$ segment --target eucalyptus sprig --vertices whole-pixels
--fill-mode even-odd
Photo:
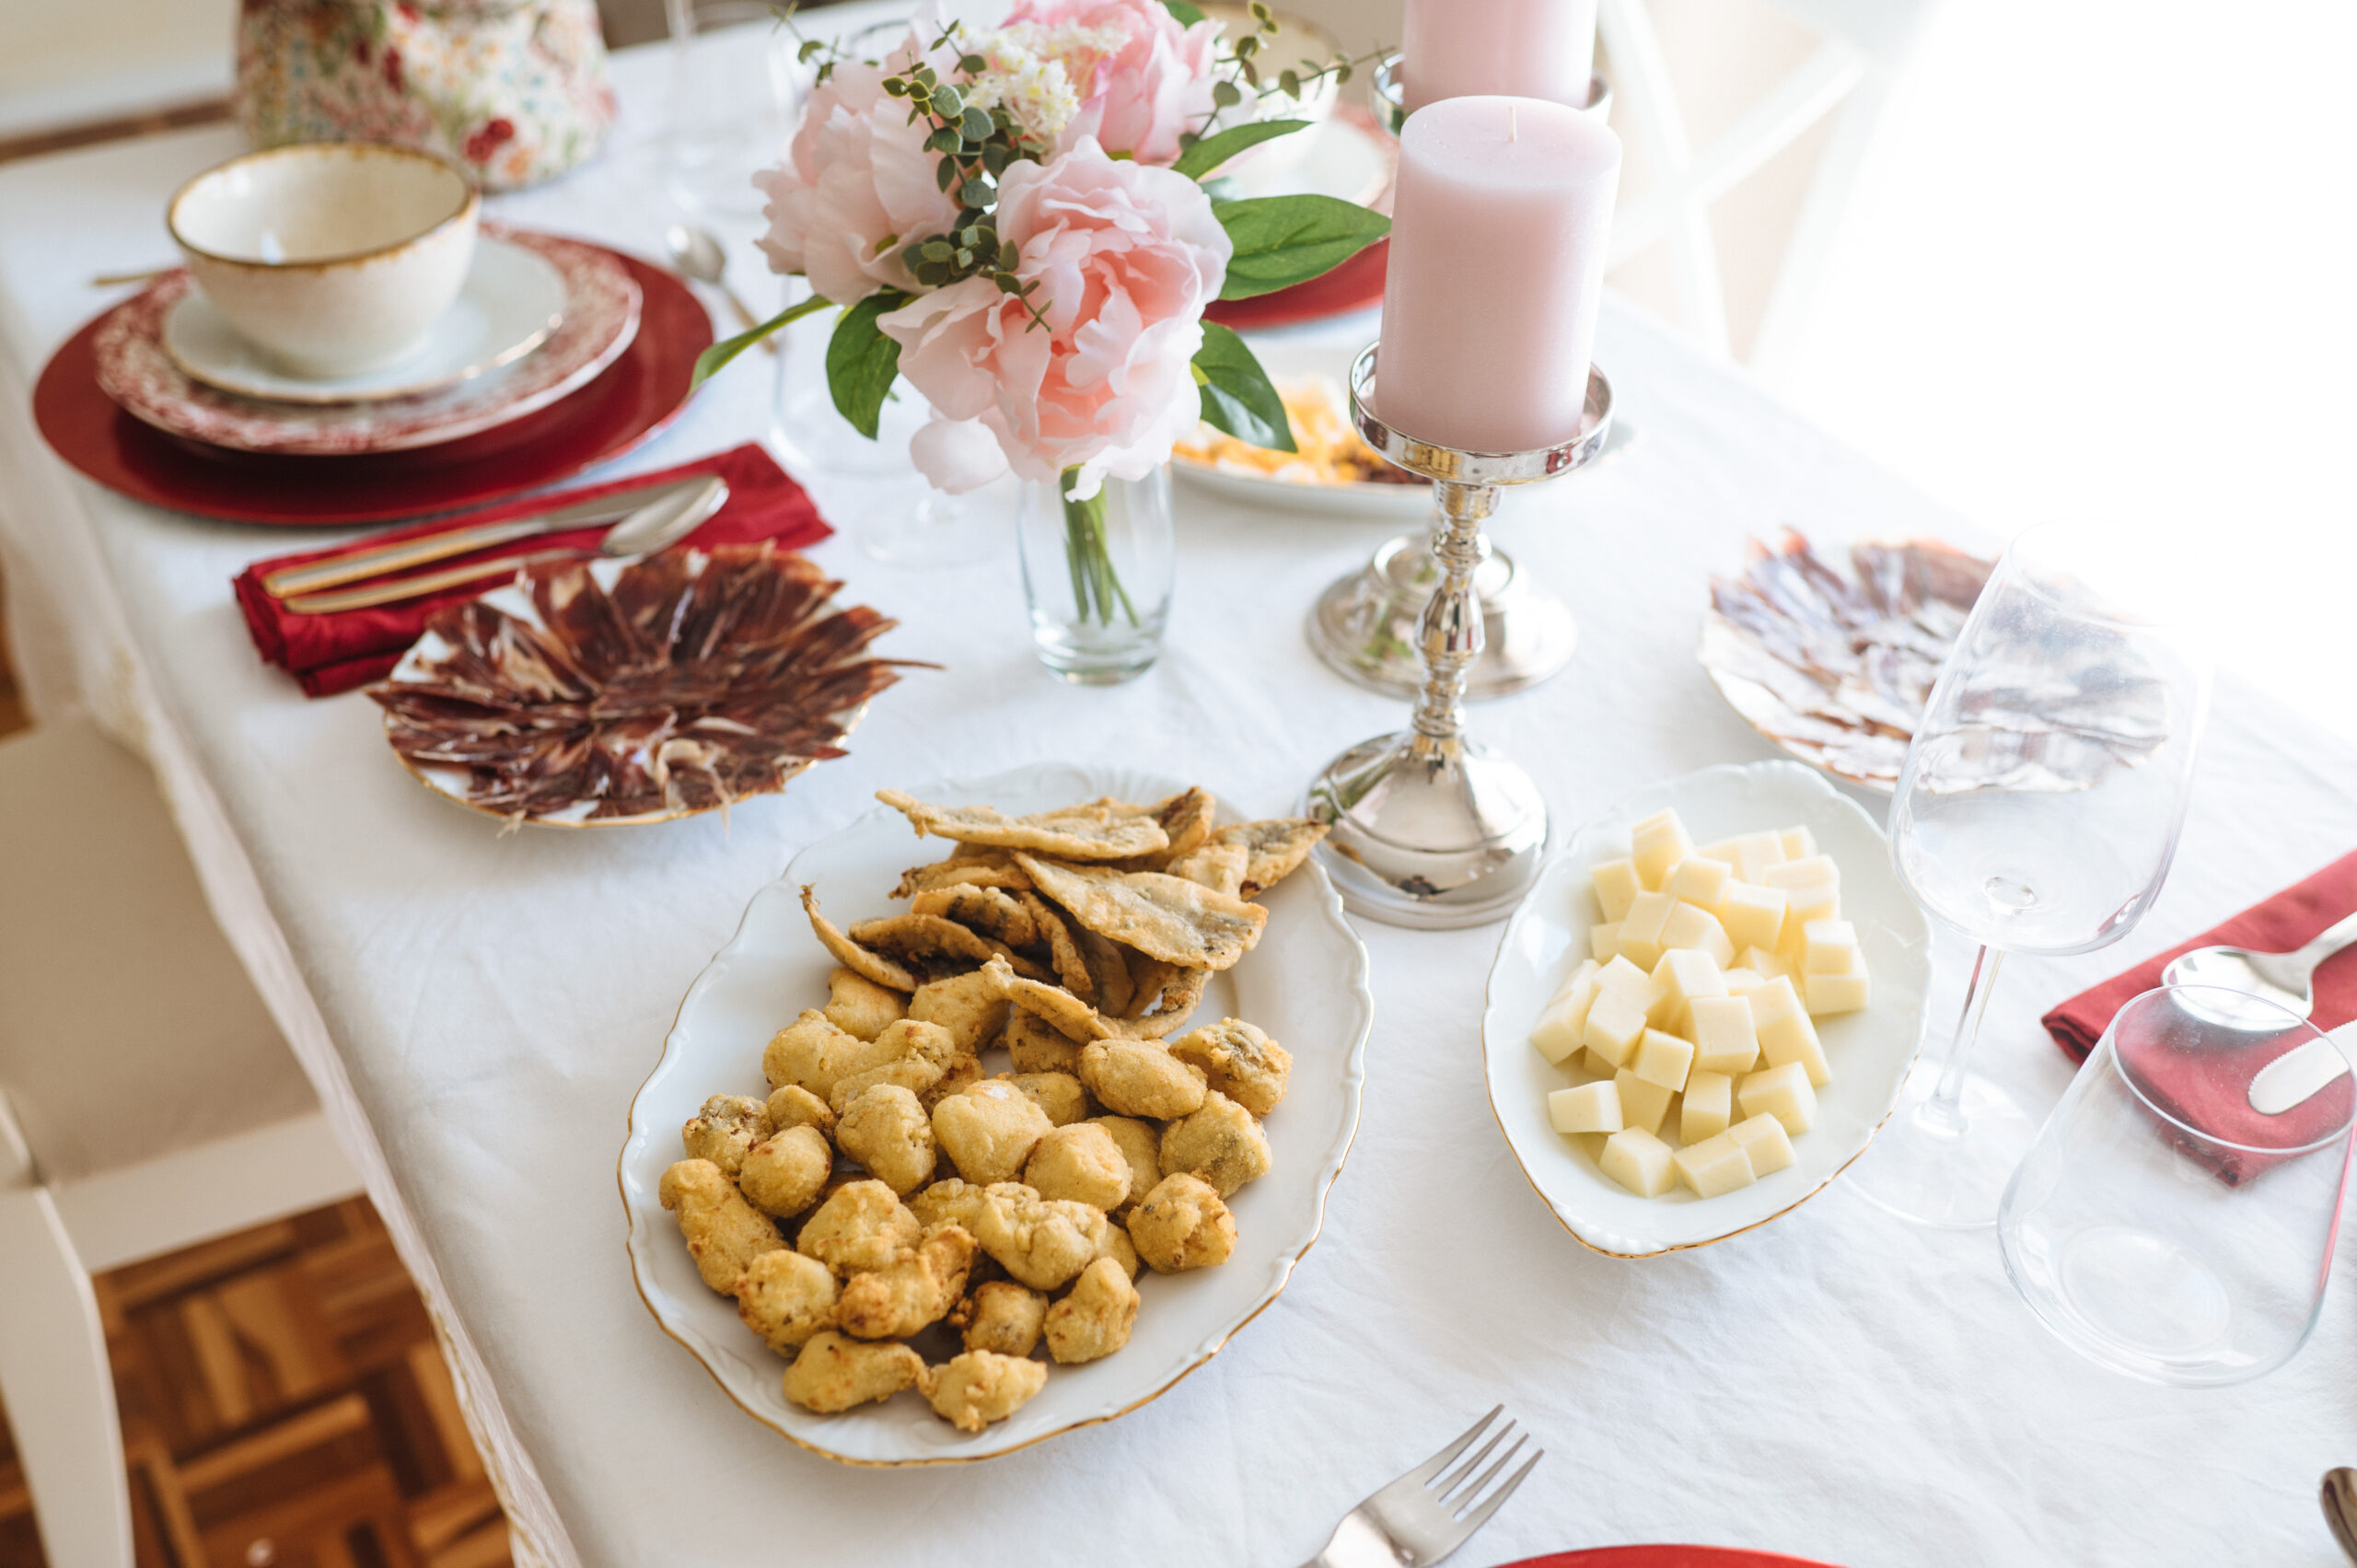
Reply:
[[[927,288],[939,288],[974,276],[988,277],[1000,291],[1020,301],[1030,318],[1028,330],[1047,328],[1047,319],[1032,296],[1039,285],[1016,276],[1020,249],[998,238],[994,212],[998,181],[1009,166],[1041,153],[1008,110],[969,104],[957,83],[943,81],[932,64],[920,61],[908,71],[885,78],[881,85],[887,95],[910,101],[910,122],[930,125],[925,147],[937,154],[936,179],[943,192],[955,195],[961,210],[948,230],[913,239],[903,248],[900,258],[911,275]],[[982,55],[961,52],[955,68],[968,79],[989,68]],[[932,50],[961,46],[954,23],[933,43]]]

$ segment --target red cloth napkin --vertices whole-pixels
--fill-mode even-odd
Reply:
[[[692,547],[772,540],[784,548],[801,548],[832,533],[806,493],[755,443],[677,467],[563,492],[540,494],[468,514],[397,529],[327,550],[286,554],[254,562],[232,582],[238,601],[262,659],[293,674],[308,695],[319,698],[356,688],[389,674],[437,607],[478,597],[505,581],[498,576],[401,603],[331,615],[291,613],[261,586],[268,573],[459,526],[532,514],[628,489],[702,473],[716,474],[728,483],[730,496],[721,508],[684,541]],[[435,563],[420,571],[438,570],[470,560],[495,561],[569,546],[592,548],[609,525],[595,525]]]
[[[2248,1084],[2262,1067],[2313,1037],[2294,1031],[2232,1046],[2206,1040],[2201,1053],[2146,1052],[2138,1060],[2139,1084],[2169,1114],[2229,1142],[2256,1146],[2293,1146],[2327,1135],[2348,1115],[2351,1084],[2346,1077],[2281,1116],[2264,1117],[2247,1103]],[[2353,853],[2208,931],[2060,1005],[2040,1020],[2061,1047],[2075,1060],[2084,1061],[2121,1007],[2133,997],[2161,985],[2167,962],[2197,947],[2225,944],[2259,951],[2285,952],[2301,947],[2357,908],[2357,853]],[[2313,1025],[2327,1031],[2357,1018],[2357,947],[2329,958],[2315,972]],[[2275,1162],[2263,1156],[2237,1157],[2196,1148],[2195,1152],[2233,1184]]]

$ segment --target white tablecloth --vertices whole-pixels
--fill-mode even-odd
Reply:
[[[865,810],[876,787],[1053,758],[1120,760],[1198,778],[1250,810],[1283,810],[1330,753],[1402,717],[1317,664],[1300,632],[1312,596],[1372,546],[1365,528],[1227,509],[1181,491],[1183,545],[1167,655],[1144,679],[1106,691],[1054,684],[1029,654],[1011,545],[971,569],[894,570],[860,552],[853,516],[817,556],[903,624],[887,651],[942,662],[879,700],[844,759],[732,814],[650,830],[511,835],[429,796],[392,763],[364,697],[311,702],[254,657],[226,586],[243,562],[306,537],[180,517],[122,501],[67,475],[30,433],[24,391],[50,351],[104,301],[83,280],[167,254],[158,213],[177,180],[234,150],[227,133],[203,130],[0,168],[0,519],[41,703],[87,699],[155,756],[225,921],[361,1157],[444,1326],[532,1554],[557,1562],[1298,1562],[1349,1505],[1501,1400],[1537,1432],[1550,1458],[1463,1559],[1475,1563],[1628,1539],[1737,1544],[1868,1564],[2338,1562],[2313,1501],[2320,1471],[2357,1458],[2357,1352],[2346,1278],[2300,1359],[2258,1385],[2199,1395],[2139,1386],[2094,1368],[2049,1338],[2005,1283],[1991,1239],[1909,1229],[1839,1187],[1785,1220],[1707,1250],[1631,1264],[1582,1251],[1529,1191],[1501,1142],[1481,1089],[1476,1018],[1497,927],[1425,935],[1364,923],[1379,1001],[1363,1127],[1323,1234],[1285,1295],[1213,1363],[1135,1414],[977,1469],[848,1470],[794,1448],[743,1417],[641,1307],[626,1267],[613,1169],[627,1108],[688,984],[793,851]],[[1515,499],[1499,535],[1575,605],[1586,638],[1573,673],[1477,717],[1533,770],[1566,828],[1652,779],[1767,749],[1713,694],[1691,658],[1704,573],[1736,563],[1745,538],[1793,522],[1821,537],[1948,532],[1961,526],[1730,374],[1614,308],[1599,353],[1641,440],[1623,459]],[[2043,1106],[2069,1072],[2034,1021],[2043,1006],[2357,845],[2357,758],[2233,687],[2222,691],[2175,877],[2149,920],[2111,954],[2009,966],[1984,1043],[1985,1064]],[[604,166],[499,207],[504,215],[646,250],[657,230],[626,143]],[[748,365],[628,466],[670,463],[756,435],[767,417],[766,373]],[[621,65],[632,138],[651,116],[660,62]],[[1936,1009],[1952,1006],[1960,953],[1948,948]]]

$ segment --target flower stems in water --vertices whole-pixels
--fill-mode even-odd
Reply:
[[[1101,485],[1094,496],[1078,500],[1071,493],[1080,475],[1076,467],[1063,471],[1058,484],[1066,527],[1066,558],[1074,604],[1080,622],[1111,626],[1116,603],[1131,626],[1139,626],[1139,619],[1111,561],[1106,532],[1107,490]]]

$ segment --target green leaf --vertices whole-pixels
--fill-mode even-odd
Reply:
[[[1304,194],[1214,203],[1213,212],[1230,237],[1234,250],[1220,297],[1233,300],[1263,295],[1320,276],[1389,232],[1390,220],[1364,207],[1336,198]]]
[[[830,307],[831,301],[814,296],[755,327],[734,337],[714,343],[699,355],[693,368],[691,391],[702,385],[738,355],[753,347],[769,335],[795,320]]]
[[[1297,451],[1281,397],[1246,343],[1233,331],[1213,321],[1203,322],[1204,343],[1191,363],[1199,379],[1202,419],[1217,428],[1253,445],[1285,452]]]
[[[1190,27],[1206,19],[1205,14],[1196,6],[1184,0],[1162,0],[1166,10],[1184,27]]]
[[[1171,166],[1175,171],[1198,180],[1252,145],[1309,127],[1309,122],[1299,120],[1278,120],[1252,122],[1223,130],[1196,141]]]
[[[894,289],[873,294],[846,311],[830,341],[826,357],[828,379],[835,407],[851,424],[870,439],[877,438],[881,409],[897,377],[900,345],[877,326],[880,317],[906,304],[909,296]]]

